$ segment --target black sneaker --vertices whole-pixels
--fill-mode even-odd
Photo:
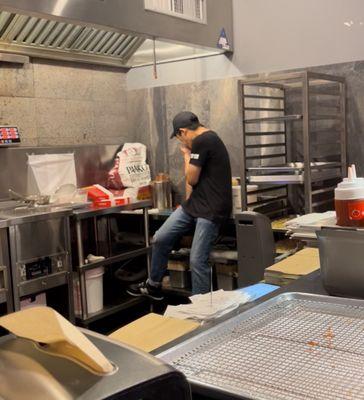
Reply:
[[[132,296],[137,297],[141,297],[143,296],[148,297],[154,300],[158,300],[159,301],[164,299],[164,297],[160,288],[152,286],[146,281],[141,283],[133,285],[130,285],[127,290],[127,293]]]

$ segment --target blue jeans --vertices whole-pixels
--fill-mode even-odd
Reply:
[[[170,215],[170,216],[162,226],[155,234],[153,240],[153,245],[150,282],[152,284],[157,284],[161,282],[168,266],[168,257],[174,245],[182,236],[190,231],[196,225],[190,256],[190,266],[192,277],[192,294],[208,293],[210,290],[210,275],[209,256],[212,245],[216,239],[218,234],[219,228],[218,224],[203,218],[195,218],[186,213],[181,206]]]

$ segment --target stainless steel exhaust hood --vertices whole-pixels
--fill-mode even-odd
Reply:
[[[0,0],[0,52],[18,54],[42,58],[66,60],[123,67],[129,68],[154,62],[150,44],[152,38],[156,40],[157,61],[161,62],[208,55],[224,52],[216,46],[222,27],[232,36],[232,14],[231,1],[217,2],[207,2],[208,23],[204,24],[182,21],[177,18],[146,11],[143,0],[23,0]]]
[[[128,60],[146,39],[137,36],[106,30],[47,19],[12,13],[0,10],[0,51],[19,53],[35,57],[72,60],[77,61],[120,66],[126,65]]]

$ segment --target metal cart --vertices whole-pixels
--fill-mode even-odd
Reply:
[[[293,73],[281,74],[273,74],[260,79],[247,79],[239,81],[240,108],[242,115],[242,125],[244,152],[241,174],[242,202],[242,209],[265,213],[271,217],[283,215],[291,212],[299,214],[330,209],[333,204],[334,189],[338,182],[346,173],[346,90],[344,78],[306,71]],[[248,185],[258,185],[250,189],[248,198]]]

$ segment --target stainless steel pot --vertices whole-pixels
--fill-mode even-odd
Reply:
[[[153,204],[154,208],[156,208],[160,210],[171,209],[172,205],[171,184],[169,180],[165,180],[161,181],[153,181],[152,184],[153,200]]]

